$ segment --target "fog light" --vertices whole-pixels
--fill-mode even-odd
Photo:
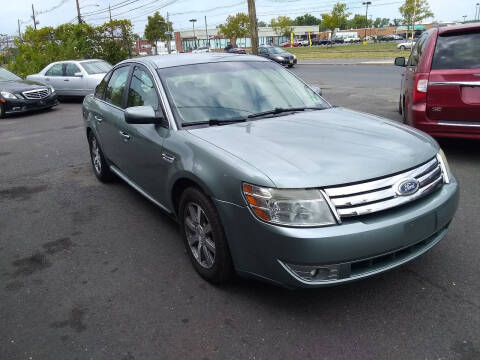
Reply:
[[[319,281],[326,282],[338,280],[340,278],[339,265],[330,265],[310,266],[300,265],[281,263],[292,275],[305,281],[312,281],[316,282]]]

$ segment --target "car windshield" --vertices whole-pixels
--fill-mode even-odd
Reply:
[[[22,80],[21,78],[7,70],[1,67],[0,68],[0,82],[15,81]]]
[[[81,64],[82,66],[88,74],[92,75],[93,74],[97,74],[106,73],[112,69],[112,65],[107,62],[103,61],[90,61],[88,62],[82,62]]]
[[[276,54],[285,53],[285,51],[277,47],[270,47],[272,48],[268,48],[268,53],[272,54]]]
[[[229,119],[242,117],[276,109],[308,107],[324,109],[329,107],[328,103],[295,76],[277,64],[269,62],[245,61],[235,61],[198,64],[159,69],[158,72],[168,96],[174,114],[178,122],[183,123],[207,121],[211,119]]]

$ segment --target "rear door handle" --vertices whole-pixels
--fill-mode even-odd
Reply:
[[[94,115],[94,119],[99,122],[102,122],[104,120],[102,118],[96,115]]]
[[[119,133],[126,141],[130,139],[130,135],[127,133],[123,131],[119,131]]]

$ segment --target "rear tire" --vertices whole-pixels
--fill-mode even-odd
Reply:
[[[402,119],[404,124],[408,124],[406,114],[405,105],[405,101],[403,98],[402,105]]]
[[[398,105],[398,110],[399,114],[402,114],[403,113],[402,104],[402,98],[400,94]]]
[[[5,108],[3,103],[0,103],[0,119],[6,118],[5,117]]]
[[[401,50],[405,50],[406,48],[406,47],[402,45],[402,47],[401,45],[399,49]]]
[[[90,132],[88,136],[89,147],[90,149],[90,154],[93,170],[97,178],[102,182],[111,182],[115,177],[114,173],[110,169],[99,143],[93,132]]]
[[[214,284],[220,284],[228,282],[234,274],[228,243],[217,211],[212,201],[197,188],[190,187],[185,190],[181,196],[178,211],[181,233],[185,243],[186,249],[193,266],[200,276],[206,280]]]

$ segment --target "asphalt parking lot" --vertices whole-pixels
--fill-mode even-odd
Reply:
[[[341,286],[305,291],[291,291],[258,282],[239,279],[224,287],[212,287],[196,274],[187,257],[175,223],[166,217],[153,205],[121,181],[108,185],[99,183],[91,172],[88,150],[82,122],[80,102],[66,102],[51,111],[0,119],[0,359],[286,359],[480,359],[480,283],[478,275],[480,256],[480,189],[479,185],[480,164],[479,141],[440,141],[461,186],[460,208],[446,238],[425,255],[400,268],[373,278]],[[401,69],[388,66],[326,66],[304,65],[292,70],[310,83],[322,86],[325,96],[330,103],[399,120],[396,107]]]

